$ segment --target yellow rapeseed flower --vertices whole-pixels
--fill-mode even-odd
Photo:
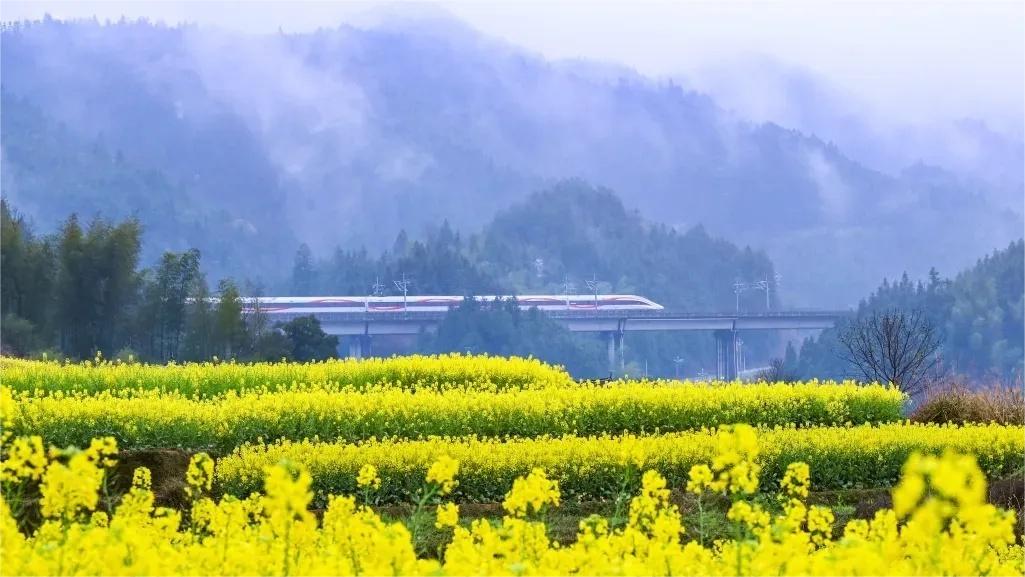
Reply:
[[[378,474],[377,467],[369,463],[362,466],[357,477],[357,485],[362,488],[373,489],[379,489],[381,485],[381,480]]]
[[[435,527],[439,528],[450,527],[455,527],[458,523],[459,509],[458,505],[451,503],[445,503],[437,506]]]
[[[457,486],[458,482],[454,479],[459,470],[459,462],[446,455],[442,455],[431,465],[427,472],[426,481],[437,485],[441,495],[448,495]]]

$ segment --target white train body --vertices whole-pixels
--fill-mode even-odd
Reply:
[[[258,305],[261,311],[268,314],[372,313],[377,312],[444,312],[461,305],[465,297],[458,296],[392,296],[325,296],[321,297],[261,297],[257,299],[245,299],[245,307],[249,312]],[[515,297],[521,309],[537,308],[546,311],[627,310],[662,310],[662,306],[646,298],[635,295],[522,295]],[[512,297],[478,296],[478,300],[485,302]]]

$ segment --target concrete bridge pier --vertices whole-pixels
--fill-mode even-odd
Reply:
[[[356,359],[360,359],[371,356],[372,352],[372,343],[370,335],[355,335],[348,343],[347,357]],[[338,353],[342,354],[341,349]]]
[[[625,360],[623,352],[623,347],[624,331],[620,330],[610,331],[605,333],[607,342],[609,374],[612,375],[622,374],[625,370]]]
[[[738,379],[738,339],[736,330],[717,330],[715,332],[717,359],[716,372],[716,378],[719,380],[732,381]]]

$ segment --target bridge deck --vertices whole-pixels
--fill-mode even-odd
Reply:
[[[759,313],[712,312],[705,313],[665,310],[600,310],[576,311],[545,311],[547,316],[564,324],[570,330],[576,332],[674,331],[685,330],[780,330],[791,329],[802,330],[831,328],[836,321],[850,313],[846,311],[774,311]],[[403,311],[375,312],[348,312],[315,313],[326,333],[338,335],[356,335],[415,334],[434,327],[446,316],[446,312]],[[299,313],[266,313],[271,320],[286,321],[305,314]]]

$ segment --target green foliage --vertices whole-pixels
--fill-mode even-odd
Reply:
[[[601,345],[594,339],[573,334],[535,308],[523,312],[514,299],[502,299],[496,302],[483,302],[471,297],[459,307],[450,311],[439,326],[436,334],[424,338],[426,348],[432,352],[460,352],[506,356],[534,357],[546,362],[564,365],[571,374],[579,377],[596,377],[608,375]]]
[[[302,243],[296,253],[292,274],[292,287],[290,294],[294,296],[313,296],[316,283],[314,265],[312,254],[308,246],[304,243]]]
[[[130,333],[130,314],[136,301],[138,282],[137,266],[140,247],[140,224],[132,219],[116,225],[98,219],[93,221],[86,230],[81,227],[76,216],[72,215],[65,223],[57,237],[56,303],[56,321],[62,350],[71,357],[88,359],[98,351],[112,352],[122,347]]]
[[[289,361],[294,360],[293,355],[293,343],[283,331],[275,329],[264,332],[257,337],[253,345],[252,359],[271,361]]]
[[[1022,377],[1025,360],[1025,257],[1025,241],[1020,240],[979,260],[975,266],[958,274],[953,280],[942,278],[934,268],[926,282],[912,282],[905,273],[897,283],[884,280],[880,287],[861,303],[856,314],[861,317],[886,309],[919,310],[943,335],[940,354],[945,368],[950,371],[978,378],[992,377],[1009,382]],[[845,377],[849,370],[836,353],[839,346],[836,330],[827,330],[817,339],[806,339],[795,370],[803,377],[813,375],[825,378]]]
[[[578,292],[588,292],[584,280],[598,277],[602,293],[640,293],[670,308],[695,311],[733,311],[737,306],[733,282],[775,278],[772,264],[764,254],[711,237],[700,225],[685,232],[647,222],[636,213],[628,211],[612,191],[569,180],[531,196],[499,213],[482,231],[465,241],[445,223],[421,241],[410,241],[405,232],[399,234],[391,249],[375,260],[364,250],[335,252],[331,259],[317,263],[313,273],[307,272],[307,255],[301,248],[296,260],[303,277],[316,279],[315,294],[369,294],[379,280],[385,294],[398,294],[391,281],[405,275],[413,280],[410,294],[561,294],[568,278]],[[421,341],[428,350],[515,350],[521,354],[542,354],[539,346],[517,346],[512,338],[498,337],[513,324],[525,330],[518,339],[544,340],[549,351],[544,359],[566,365],[577,376],[607,375],[608,370],[601,344],[585,338],[568,338],[540,323],[493,311],[490,320],[503,326],[486,335],[453,331],[439,343]],[[683,374],[693,375],[716,364],[714,342],[706,335],[677,333],[631,334],[624,347],[626,363],[648,368],[649,374],[667,376],[676,375],[675,359],[682,359]],[[744,336],[749,358],[766,357],[775,336],[756,332]],[[746,311],[765,311],[764,293],[741,294],[740,307]],[[470,319],[453,320],[453,324],[471,326]],[[775,292],[769,304],[776,307]]]
[[[693,311],[732,311],[737,307],[732,287],[735,280],[750,281],[774,278],[773,265],[764,254],[711,237],[700,225],[683,232],[647,222],[635,211],[629,211],[612,191],[587,185],[580,181],[567,181],[530,196],[525,201],[499,213],[482,234],[480,262],[517,293],[560,293],[567,277],[579,292],[588,292],[583,282],[593,276],[602,281],[602,292],[642,294],[671,309]],[[701,367],[715,367],[714,345],[707,335],[677,333],[631,334],[625,345],[626,362],[648,367],[650,374],[669,376],[675,374],[674,359],[681,358],[684,374],[695,375]],[[772,337],[766,334],[752,333],[744,337],[750,358],[765,356]],[[747,311],[765,311],[764,293],[741,294],[740,309]],[[770,305],[776,304],[774,293]]]
[[[186,330],[183,342],[182,359],[187,360],[208,360],[214,355],[214,313],[207,284],[201,275],[195,286],[195,291],[186,311]]]
[[[1025,241],[1019,240],[1006,248],[982,259],[973,268],[959,274],[950,285],[950,294],[942,304],[949,304],[944,325],[947,335],[946,355],[955,370],[976,374],[992,373],[1004,377],[1015,375],[1021,379],[1025,360],[1025,332],[1022,327],[1025,316]]]
[[[294,318],[280,327],[292,346],[288,358],[299,362],[318,361],[337,356],[338,336],[325,334],[321,327],[320,323],[313,315]]]
[[[269,344],[278,337],[269,337],[256,348],[267,329],[254,322],[251,328],[244,318],[240,291],[230,279],[222,279],[218,286],[219,297],[213,305],[200,263],[200,253],[195,248],[181,253],[165,252],[153,269],[138,271],[142,229],[135,219],[113,224],[98,218],[83,229],[76,215],[69,216],[57,234],[37,239],[21,217],[13,213],[4,199],[0,204],[2,214],[0,250],[4,283],[0,284],[0,313],[2,317],[2,349],[5,354],[31,356],[58,345],[62,356],[76,359],[93,358],[96,352],[109,354],[122,349],[138,351],[140,361],[207,360],[216,355],[225,358],[267,358],[259,355],[274,353],[273,359],[294,355],[295,344],[290,340],[287,355]],[[308,340],[300,344],[308,358],[324,358],[324,353]],[[259,315],[249,315],[250,322],[259,319]],[[308,339],[308,335],[299,331],[297,337]]]
[[[242,351],[247,339],[247,328],[242,315],[242,298],[238,288],[231,280],[226,279],[219,282],[217,303],[214,312],[214,323],[213,327],[214,341],[213,347],[222,358],[230,358]]]
[[[54,332],[52,300],[56,281],[56,257],[52,241],[46,238],[40,239],[36,238],[22,217],[13,213],[5,199],[0,199],[0,268],[3,278],[0,284],[0,313],[4,318],[4,344],[11,346],[12,350],[25,354],[38,347],[52,344]]]
[[[147,280],[142,291],[142,302],[139,318],[140,345],[144,346],[147,358],[165,361],[178,357],[183,345],[187,323],[187,300],[197,294],[199,283],[203,282],[200,269],[200,255],[198,250],[193,249],[181,254],[168,252],[164,254],[156,268]]]
[[[382,294],[401,295],[391,282],[404,276],[412,280],[409,294],[493,294],[503,292],[499,283],[481,267],[471,243],[464,243],[459,233],[453,232],[447,221],[443,221],[442,226],[428,231],[424,240],[410,241],[404,230],[399,233],[390,251],[385,251],[377,260],[370,257],[365,248],[354,250],[336,249],[331,259],[317,264],[313,272],[306,269],[307,258],[301,247],[296,256],[296,271],[303,271],[303,278],[310,279],[315,288],[310,292],[320,294],[346,294],[350,295],[373,294],[375,283],[380,282]]]
[[[32,322],[13,313],[9,313],[4,315],[0,321],[2,328],[2,342],[0,346],[3,354],[25,356],[39,349],[41,344],[38,335],[37,327]]]

